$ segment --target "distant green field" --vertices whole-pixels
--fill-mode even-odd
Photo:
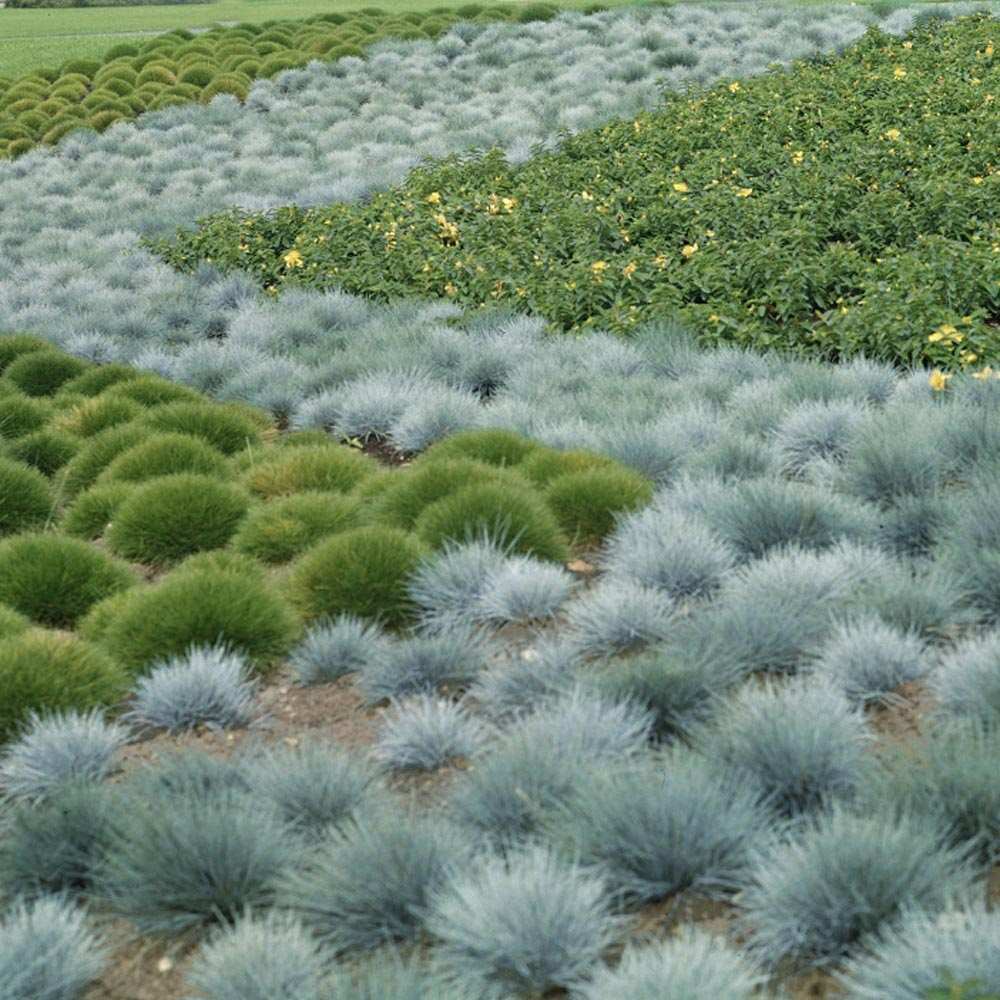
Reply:
[[[17,76],[43,66],[57,66],[69,58],[97,57],[112,45],[138,35],[154,34],[180,27],[188,28],[207,27],[220,22],[259,22],[275,19],[296,18],[331,12],[351,11],[366,6],[380,6],[384,9],[402,12],[451,5],[450,0],[347,0],[217,0],[209,4],[69,9],[0,9],[0,75]],[[568,10],[588,6],[595,0],[553,0]],[[606,6],[625,6],[637,0],[601,0]],[[522,5],[531,0],[508,0],[511,4]]]

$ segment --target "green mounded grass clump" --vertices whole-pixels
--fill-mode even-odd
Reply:
[[[642,321],[670,318],[696,330],[704,344],[730,343],[830,359],[860,354],[895,362],[971,370],[1000,360],[1000,308],[995,279],[1000,242],[993,211],[1000,187],[995,158],[1000,58],[991,54],[996,20],[978,15],[918,27],[904,41],[873,29],[843,54],[811,60],[744,81],[726,80],[699,92],[674,95],[656,110],[566,137],[558,149],[513,166],[498,151],[453,157],[415,169],[403,185],[360,202],[252,215],[229,211],[202,221],[198,229],[156,246],[166,260],[185,270],[210,257],[214,265],[245,269],[264,285],[330,287],[379,299],[444,296],[468,308],[501,305],[546,317],[554,331],[602,328],[625,333]],[[282,258],[293,248],[303,256],[303,266],[289,269]],[[384,236],[392,219],[391,252]]]
[[[461,458],[470,459],[490,465],[504,467],[516,466],[546,449],[514,432],[501,429],[488,429],[458,432],[429,447],[420,458],[425,463],[450,458]]]
[[[285,563],[299,555],[326,536],[362,526],[364,515],[361,502],[353,497],[344,497],[318,492],[306,492],[281,498],[252,509],[240,526],[233,539],[233,548],[267,563]]]
[[[44,426],[52,412],[51,405],[44,401],[36,400],[15,391],[0,398],[0,441],[12,441],[39,430]]]
[[[0,373],[4,372],[15,359],[30,352],[51,349],[51,345],[43,339],[34,335],[23,333],[9,333],[0,338]]]
[[[135,579],[128,567],[83,541],[50,533],[18,535],[0,542],[0,602],[20,612],[39,624],[56,628],[70,628],[96,603],[111,595],[125,590],[134,584]]]
[[[5,605],[0,605],[0,642],[13,637],[20,635],[30,627],[30,619]]]
[[[106,482],[94,486],[80,493],[65,510],[59,524],[60,529],[68,535],[90,541],[101,537],[113,519],[119,507],[131,495],[135,488],[133,484],[121,482]]]
[[[12,361],[5,369],[4,377],[13,383],[27,395],[32,397],[51,396],[68,381],[80,375],[86,368],[85,362],[55,350],[40,350],[26,353]]]
[[[325,445],[304,445],[279,453],[273,453],[254,462],[247,471],[245,481],[251,492],[260,497],[267,499],[308,491],[349,492],[379,470],[374,460],[354,449],[328,441]]]
[[[131,421],[143,411],[143,407],[129,399],[119,399],[97,396],[63,409],[54,424],[57,428],[82,438],[91,438],[102,431]],[[88,393],[80,393],[86,397]]]
[[[378,525],[363,527],[336,535],[321,542],[307,552],[293,565],[290,586],[291,596],[308,620],[348,614],[378,621],[388,627],[397,628],[412,622],[415,609],[407,588],[408,580],[428,550],[416,537],[396,528]]]
[[[10,456],[35,468],[48,477],[52,476],[74,456],[81,446],[81,441],[73,435],[54,429],[44,428],[18,438],[6,450]]]
[[[548,20],[558,8],[543,3],[525,6],[489,6],[474,15],[443,6],[433,18],[397,18],[390,12],[371,8],[343,13],[343,21],[331,21],[331,14],[270,22],[264,32],[248,32],[245,25],[213,26],[196,37],[175,32],[110,48],[99,58],[70,59],[57,68],[43,70],[9,81],[0,81],[0,158],[19,156],[40,145],[52,145],[76,128],[102,131],[118,121],[130,121],[145,111],[196,102],[207,103],[221,93],[244,101],[255,79],[269,78],[317,59],[331,61],[349,56],[362,58],[369,46],[385,38],[433,39],[464,18],[484,22],[503,20]],[[67,112],[80,107],[85,115],[78,119]]]
[[[100,482],[116,481],[130,483],[138,483],[162,476],[178,473],[193,473],[223,479],[229,478],[230,472],[224,456],[204,440],[184,433],[164,433],[153,435],[117,456],[103,471],[99,477]]]
[[[189,435],[200,438],[222,453],[229,455],[260,444],[262,431],[272,423],[269,417],[240,404],[223,404],[206,401],[192,402],[178,402],[167,405],[160,405],[150,410],[144,422],[155,430]]]
[[[127,675],[106,653],[79,638],[37,629],[30,629],[0,641],[0,690],[4,691],[0,703],[0,744],[13,736],[32,712],[40,714],[73,709],[84,710],[113,704],[123,696],[127,688]]]
[[[37,470],[23,463],[0,457],[0,537],[43,525],[52,512],[54,503],[47,479]]]
[[[256,564],[246,558],[226,553],[226,558],[207,559],[197,557],[175,569],[154,585],[130,591],[96,605],[81,625],[82,634],[92,639],[132,671],[141,671],[155,661],[185,653],[191,646],[222,643],[243,654],[254,668],[263,672],[275,665],[288,651],[299,634],[299,619]]]
[[[653,497],[653,487],[649,480],[632,470],[620,468],[594,468],[557,476],[551,480],[544,492],[545,503],[552,510],[561,529],[574,543],[597,544],[614,529],[616,516],[643,506]]]
[[[226,546],[249,508],[250,497],[240,488],[204,475],[178,473],[152,479],[140,485],[117,508],[106,538],[112,551],[130,560],[151,565],[163,565],[177,562],[192,554]]]

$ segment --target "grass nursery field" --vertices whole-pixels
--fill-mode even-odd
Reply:
[[[77,97],[40,92],[4,112],[28,131],[0,162],[0,990],[3,1000],[948,1000],[1000,996],[1000,357],[1000,233],[995,229],[998,19],[982,5],[870,8],[675,5],[497,18],[471,10],[408,22],[366,14],[376,39],[344,39],[335,18],[165,40],[79,73]],[[85,108],[116,80],[117,120],[45,139],[43,103]],[[162,69],[158,111],[125,103],[151,65]],[[312,45],[326,45],[321,62],[263,69]],[[219,66],[241,84],[210,93]]]

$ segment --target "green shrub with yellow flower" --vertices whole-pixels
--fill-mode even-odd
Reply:
[[[946,372],[966,369],[990,378],[1000,359],[1000,183],[1000,41],[996,19],[977,14],[948,23],[925,21],[902,41],[874,28],[842,55],[794,63],[790,68],[669,98],[654,111],[570,136],[555,150],[513,166],[496,150],[448,158],[414,170],[405,184],[361,203],[303,209],[292,206],[263,214],[225,213],[203,220],[199,228],[156,246],[162,257],[184,271],[204,260],[246,271],[275,293],[285,286],[335,287],[377,299],[437,295],[473,309],[500,305],[544,316],[554,331],[606,328],[625,333],[642,321],[667,316],[683,319],[709,345],[724,342],[832,359],[861,354],[905,364],[922,363]]]

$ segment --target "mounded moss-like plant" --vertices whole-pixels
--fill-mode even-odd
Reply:
[[[36,629],[31,629],[0,642],[0,688],[5,693],[0,705],[0,741],[7,740],[32,713],[77,709],[81,710],[112,704],[122,696],[127,686],[127,676],[120,666],[103,651],[80,639]]]
[[[54,419],[54,427],[82,438],[90,438],[108,428],[127,423],[142,412],[142,407],[132,400],[103,396],[97,396],[87,399],[82,403],[58,414]],[[96,368],[91,371],[100,372],[102,368]],[[56,396],[56,403],[60,402],[60,396]]]
[[[85,396],[97,396],[110,386],[123,382],[141,377],[140,370],[124,364],[111,363],[99,365],[89,368],[74,378],[63,384],[60,391],[78,393]]]
[[[29,628],[31,622],[25,616],[4,605],[0,605],[0,641],[20,634]]]
[[[87,926],[85,912],[64,899],[53,897],[29,902],[18,900],[0,919],[0,935],[5,945],[0,960],[0,988],[7,1000],[76,1000],[103,971],[108,958],[108,950],[102,940]]]
[[[542,499],[529,488],[513,481],[501,484],[485,483],[467,487],[428,506],[417,519],[414,530],[431,546],[438,547],[447,542],[466,542],[485,535],[521,553],[556,562],[564,562],[570,557],[567,542],[555,517]]]
[[[158,407],[162,405],[177,402],[189,402],[205,405],[204,398],[190,388],[180,385],[160,376],[149,374],[144,374],[134,379],[126,380],[107,389],[107,398],[125,398],[147,407]],[[159,426],[159,430],[177,430],[180,428]]]
[[[45,475],[51,477],[73,457],[80,447],[80,440],[69,434],[50,429],[43,429],[21,437],[10,445],[8,452],[11,456],[36,468]]]
[[[347,493],[377,471],[374,461],[361,453],[344,446],[331,444],[323,446],[303,446],[280,452],[272,452],[266,458],[252,466],[246,477],[247,484],[254,493],[266,499],[307,491]]]
[[[611,469],[619,467],[615,460],[597,453],[580,450],[559,451],[554,449],[539,447],[527,454],[518,464],[518,471],[538,486],[545,487],[558,477],[570,474],[602,469]]]
[[[22,394],[9,394],[0,399],[0,440],[14,440],[41,429],[51,415],[51,408],[46,401],[33,399]]]
[[[176,794],[169,796],[143,795],[140,788],[126,791],[119,805],[120,817],[113,830],[102,863],[96,871],[94,892],[111,911],[130,920],[143,934],[172,935],[208,925],[235,921],[248,907],[258,907],[270,902],[272,882],[294,858],[296,843],[275,811],[237,790],[221,790],[214,795]]]
[[[281,880],[277,893],[277,904],[294,912],[334,954],[356,949],[368,950],[395,941],[413,940],[419,932],[429,898],[470,853],[468,841],[455,827],[433,818],[399,814],[399,809],[376,809],[344,829],[332,831],[319,849],[306,863],[289,870]]]
[[[47,520],[53,509],[53,498],[46,478],[38,471],[22,463],[0,457],[0,537],[40,526]]]
[[[318,492],[308,492],[278,499],[262,506],[251,509],[233,539],[233,544],[236,549],[268,563],[282,563],[294,558],[326,536],[362,526],[365,516],[361,503],[352,497],[344,497]]]
[[[410,621],[416,610],[407,588],[409,578],[428,551],[418,540],[398,529],[381,526],[368,526],[342,533],[321,542],[300,558],[294,567],[291,581],[292,593],[308,619],[350,614],[366,619],[377,620],[390,627],[398,627]]]
[[[558,476],[546,488],[544,494],[546,503],[555,514],[560,526],[568,537],[579,543],[596,544],[612,531],[618,516],[641,507],[651,499],[653,491],[652,483],[643,476],[626,468],[610,469],[597,468]]]
[[[82,541],[47,533],[20,535],[0,542],[0,601],[21,612],[40,624],[53,627],[70,628],[97,602],[132,585],[135,581],[132,572],[127,567]]]
[[[121,454],[148,439],[148,433],[134,424],[130,423],[119,426],[112,426],[94,435],[66,465],[62,471],[60,478],[61,487],[66,494],[72,496],[94,484],[104,470],[109,465]]]
[[[509,856],[485,858],[456,875],[433,894],[427,927],[438,940],[440,957],[449,979],[459,988],[485,1000],[501,1000],[511,995],[541,995],[554,987],[571,988],[580,985],[621,930],[621,920],[614,915],[606,882],[600,873],[558,857],[547,847],[533,846]]]
[[[260,411],[254,411],[238,404],[222,404],[201,400],[197,402],[177,402],[159,406],[150,411],[143,421],[157,431],[192,435],[203,439],[224,454],[232,455],[250,446],[260,445],[262,431],[269,423]]]
[[[119,598],[112,598],[94,607],[80,627],[86,634],[92,636],[130,669],[141,670],[162,657],[183,654],[191,645],[209,645],[220,642],[243,654],[258,671],[266,670],[288,651],[300,629],[296,616],[254,565],[244,557],[230,556],[226,562],[199,561],[179,567],[154,586],[133,590]]]
[[[940,910],[951,904],[970,900],[978,869],[970,860],[969,851],[946,847],[941,827],[924,818],[902,817],[888,824],[884,815],[861,816],[836,807],[792,838],[761,853],[737,901],[742,911],[741,930],[745,931],[751,955],[773,965],[785,960],[802,965],[824,966],[847,958],[874,934],[888,932],[911,909]]]
[[[0,372],[4,372],[11,363],[22,355],[27,353],[46,350],[51,350],[51,344],[42,338],[28,334],[9,334],[0,337]]]
[[[68,535],[90,541],[102,536],[112,521],[116,512],[121,505],[131,494],[135,488],[133,484],[117,482],[110,482],[93,486],[79,495],[65,511],[59,525],[60,529]]]
[[[225,457],[203,440],[187,434],[175,433],[155,434],[119,455],[101,474],[99,481],[119,481],[136,483],[177,473],[190,473],[221,479],[230,477]]]
[[[110,547],[118,554],[135,561],[158,565],[176,562],[194,553],[221,547],[228,543],[249,507],[249,497],[239,488],[203,475],[180,473],[157,478],[140,485],[119,507],[107,536]]]
[[[421,465],[452,458],[466,458],[496,466],[517,466],[535,452],[540,446],[514,432],[501,429],[484,429],[456,433],[428,448],[419,461]]]
[[[57,351],[33,351],[18,357],[5,368],[4,375],[29,396],[35,397],[52,395],[66,382],[84,372],[88,367],[85,362]]]

